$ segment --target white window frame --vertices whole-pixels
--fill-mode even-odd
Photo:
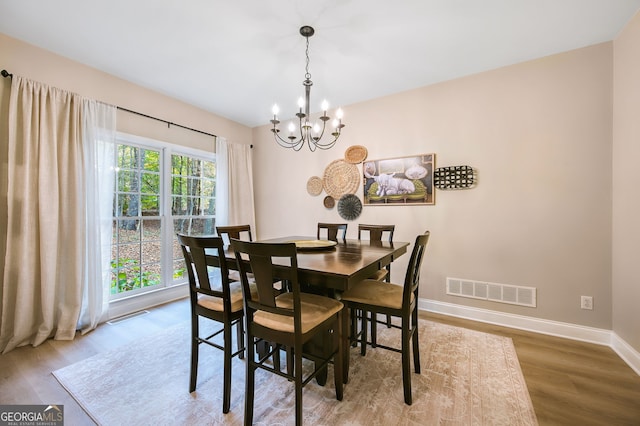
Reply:
[[[188,156],[216,163],[215,153],[139,136],[117,131],[116,144],[127,144],[145,149],[151,149],[160,151],[161,162],[160,167],[160,189],[159,216],[161,223],[161,245],[162,249],[161,256],[161,285],[153,288],[139,289],[124,293],[120,296],[116,295],[110,295],[110,304],[117,304],[125,299],[136,298],[154,293],[161,293],[176,287],[185,287],[188,279],[186,276],[181,280],[174,281],[173,276],[173,216],[171,210],[171,159],[174,154]],[[165,301],[176,299],[172,291]],[[158,295],[154,294],[154,304],[158,303]],[[109,318],[118,315],[117,313],[112,314],[110,309]]]

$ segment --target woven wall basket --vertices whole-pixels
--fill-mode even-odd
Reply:
[[[353,220],[357,219],[360,215],[362,211],[362,204],[360,200],[356,195],[352,194],[345,194],[338,202],[338,212],[341,218],[348,220]]]
[[[307,185],[307,191],[310,195],[315,196],[320,195],[323,189],[323,181],[320,177],[316,176],[313,176],[308,180]]]
[[[335,200],[334,198],[330,196],[326,196],[323,201],[324,208],[331,209],[335,206]]]
[[[362,178],[357,166],[340,159],[332,162],[325,168],[323,180],[324,189],[326,193],[335,199],[339,199],[346,194],[354,194],[358,189],[360,181]]]
[[[348,148],[345,152],[345,161],[352,164],[358,164],[362,162],[367,158],[368,152],[365,146],[359,145],[353,145]]]

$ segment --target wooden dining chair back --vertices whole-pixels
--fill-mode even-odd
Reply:
[[[181,246],[186,265],[189,282],[189,287],[191,318],[191,359],[189,392],[193,392],[196,387],[198,367],[199,349],[200,344],[204,343],[223,351],[223,412],[228,413],[230,406],[231,382],[231,361],[234,356],[244,357],[242,288],[239,282],[231,283],[228,278],[228,268],[224,252],[223,240],[219,237],[208,237],[190,236],[178,234],[177,238]],[[205,333],[204,338],[200,332],[200,321],[201,317],[221,323],[222,327],[210,333]],[[237,331],[237,349],[232,352],[232,329],[235,324]],[[222,334],[221,342],[218,336]]]
[[[321,240],[326,233],[326,240],[338,241],[338,238],[345,242],[348,223],[318,223],[317,228],[317,239]]]
[[[343,314],[343,304],[337,300],[318,295],[301,292],[298,277],[297,250],[294,243],[269,243],[249,242],[232,239],[231,242],[239,268],[243,288],[246,292],[244,299],[247,356],[246,360],[245,425],[252,425],[255,387],[255,371],[259,368],[287,378],[295,383],[295,418],[297,426],[302,423],[302,388],[313,378],[324,370],[333,361],[336,393],[336,398],[341,401],[343,395],[342,352],[343,321],[347,321]],[[307,354],[305,344],[320,333],[331,333],[330,347],[323,356]],[[280,370],[279,363],[267,361],[278,353],[281,348],[293,349],[288,362],[293,361],[293,369],[288,364],[286,371]],[[271,343],[269,353],[257,357],[254,348],[254,343],[264,340]],[[286,280],[291,291],[284,293],[273,292],[273,282],[277,280]],[[311,359],[316,363],[313,371],[304,376],[302,361],[303,357]],[[257,288],[257,294],[250,294],[248,276],[249,270],[253,274]]]
[[[237,239],[241,240],[252,241],[253,239],[252,237],[251,226],[247,224],[248,225],[241,225],[219,226],[216,227],[216,231],[218,235],[222,238],[225,244],[225,247],[230,247],[230,239]],[[232,281],[240,281],[240,276],[238,270],[229,270],[229,279]]]
[[[376,242],[382,242],[384,235],[387,242],[393,242],[393,237],[395,229],[395,225],[378,225],[358,224],[358,240],[362,240],[363,234],[368,234],[369,238],[369,241]],[[380,280],[385,280],[389,283],[390,277],[390,264],[387,264],[373,276],[369,278]]]
[[[384,225],[358,224],[358,240],[362,240],[362,238],[367,233],[370,241],[382,242],[384,236],[386,241],[393,242],[393,237],[395,229],[395,225]],[[380,269],[369,279],[390,282],[391,274],[391,262],[386,265],[380,265]],[[372,314],[371,321],[371,338],[372,346],[375,347],[377,343],[377,327],[378,321],[375,315]],[[386,320],[387,327],[391,327],[391,316],[387,315]],[[355,323],[352,326],[355,332]]]
[[[251,241],[254,239],[252,238],[251,225],[245,225],[218,226],[217,225],[216,230],[218,236],[222,237],[225,243],[225,246],[229,246],[231,238],[242,240]]]
[[[341,299],[349,309],[390,315],[401,319],[401,325],[393,325],[393,327],[401,329],[401,348],[381,344],[378,342],[377,347],[401,353],[404,396],[404,400],[407,405],[412,405],[410,362],[410,352],[412,348],[415,373],[420,374],[420,360],[418,330],[418,295],[421,267],[430,232],[426,231],[423,235],[417,235],[405,276],[404,285],[392,285],[375,280],[366,280],[358,283],[343,293]],[[362,333],[358,341],[361,345],[361,354],[366,355],[367,337],[367,317],[365,314],[362,318]]]
[[[380,225],[358,224],[358,240],[362,239],[363,234],[368,233],[369,239],[371,241],[383,241],[383,235],[388,242],[392,242],[395,229],[395,225]]]

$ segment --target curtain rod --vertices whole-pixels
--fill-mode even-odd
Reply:
[[[173,125],[174,126],[195,132],[209,136],[217,137],[217,135],[182,125],[165,120],[135,111],[125,108],[117,106],[117,109],[120,110],[137,115],[147,118],[166,123],[169,127]],[[0,73],[2,77],[7,78],[7,77],[12,78],[13,74],[9,73],[5,68]]]
[[[174,126],[202,134],[214,137],[217,137],[217,135],[196,129],[175,123],[159,118],[142,113],[121,107],[118,106],[117,109],[120,110],[137,115],[147,118],[166,123],[169,127],[173,125]]]

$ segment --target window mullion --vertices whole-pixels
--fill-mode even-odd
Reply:
[[[171,209],[172,204],[171,187],[172,172],[171,161],[172,152],[171,148],[162,148],[161,181],[161,210],[162,232],[162,261],[163,281],[167,287],[173,284],[173,243],[174,239],[173,220]]]

